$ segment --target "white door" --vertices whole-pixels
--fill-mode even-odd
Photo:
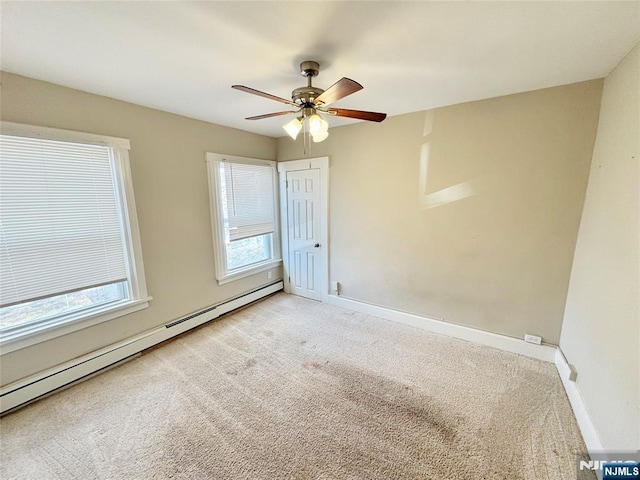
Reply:
[[[320,169],[311,169],[304,170],[287,171],[286,175],[288,252],[288,256],[290,293],[321,301],[321,287],[322,269],[321,256],[325,246],[321,244],[322,235],[321,228],[321,214]]]

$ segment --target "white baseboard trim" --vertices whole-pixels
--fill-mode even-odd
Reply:
[[[146,349],[214,319],[224,314],[253,302],[259,299],[283,289],[283,281],[261,288],[249,293],[213,306],[158,327],[73,360],[5,386],[0,389],[0,413],[4,413],[62,387],[91,375]]]
[[[399,323],[416,327],[430,332],[465,340],[538,359],[551,363],[555,363],[556,346],[547,344],[537,345],[531,344],[519,339],[442,321],[435,319],[396,310],[334,295],[329,295],[327,303],[337,306]]]
[[[461,339],[515,353],[555,364],[574,413],[587,448],[588,453],[601,453],[603,448],[596,430],[586,408],[581,394],[575,383],[569,380],[570,368],[561,350],[558,346],[546,344],[540,345],[533,345],[518,339],[459,325],[448,323],[443,321],[338,296],[329,294],[327,303],[350,310],[407,325],[413,326],[430,332]]]
[[[214,319],[222,315],[283,289],[283,281],[276,283],[203,310],[203,311],[166,324],[45,371],[0,388],[0,413],[4,413],[79,380],[87,378],[146,349]],[[518,339],[387,308],[329,294],[326,302],[332,305],[423,329],[427,331],[484,345],[542,360],[555,364],[575,415],[589,453],[603,451],[602,444],[587,410],[581,394],[575,383],[569,380],[569,366],[560,348],[552,345],[533,345]]]
[[[598,435],[597,431],[587,410],[582,395],[575,382],[569,380],[570,368],[568,363],[559,346],[556,351],[555,360],[555,364],[568,397],[582,435],[589,453],[601,453],[604,449]]]

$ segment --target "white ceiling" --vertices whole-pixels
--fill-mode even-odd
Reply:
[[[344,75],[361,83],[365,89],[333,104],[337,107],[385,112],[392,115],[602,77],[606,76],[640,39],[640,1],[427,2],[304,2],[300,1],[258,2],[51,2],[1,1],[1,66],[3,70],[223,125],[277,137],[285,134],[281,128],[288,116],[249,122],[244,117],[288,109],[283,104],[230,89],[231,84],[242,84],[289,99],[291,90],[306,84],[297,67],[302,60],[318,60],[322,68],[313,85],[326,89]],[[332,127],[354,121],[330,118]]]

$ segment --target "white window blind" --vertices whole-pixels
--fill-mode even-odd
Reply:
[[[2,135],[0,139],[0,307],[100,285],[127,280],[127,267],[112,159],[112,148],[105,146],[84,144]]]
[[[228,217],[230,241],[238,240],[274,232],[275,228],[274,193],[274,177],[273,168],[269,165],[260,165],[245,163],[223,162],[226,197],[226,205]]]

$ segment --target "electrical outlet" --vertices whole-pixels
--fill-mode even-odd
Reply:
[[[332,282],[331,283],[331,287],[332,291],[339,292],[339,282],[335,281],[334,281]]]
[[[542,338],[539,336],[534,335],[530,334],[525,334],[524,338],[525,342],[531,343],[533,344],[540,345],[541,343]]]
[[[273,276],[273,272],[272,271],[268,271],[267,274],[267,279],[270,280],[271,280]]]

